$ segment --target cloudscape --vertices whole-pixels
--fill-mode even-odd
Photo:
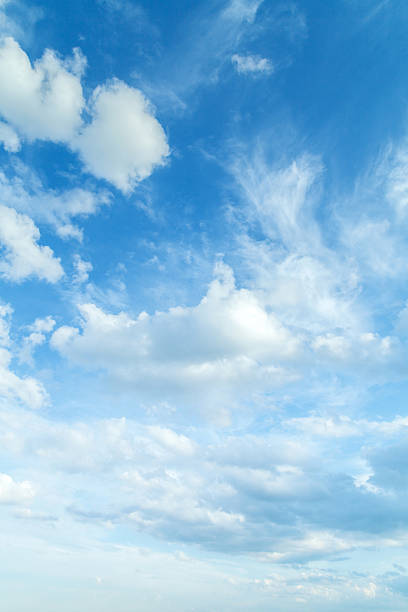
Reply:
[[[2,608],[6,612],[271,612],[407,611],[408,607],[408,193],[408,3],[400,0],[137,0],[0,0],[0,485]]]

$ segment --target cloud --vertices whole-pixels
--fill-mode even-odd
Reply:
[[[132,191],[137,183],[150,175],[155,166],[163,165],[169,153],[166,136],[162,127],[153,115],[150,104],[140,91],[130,87],[120,81],[116,80],[111,83],[97,88],[94,92],[91,104],[92,122],[82,128],[81,133],[74,139],[74,145],[78,150],[88,170],[97,177],[108,180],[125,193]]]
[[[20,377],[9,368],[14,355],[12,351],[13,346],[10,337],[10,331],[12,310],[9,305],[0,305],[0,398],[8,402],[17,401],[17,404],[25,406],[32,409],[39,409],[48,403],[48,396],[42,384],[32,377]]]
[[[323,415],[313,414],[308,416],[289,419],[285,423],[290,427],[294,427],[300,430],[304,435],[319,436],[330,438],[339,438],[355,436],[366,437],[371,434],[381,434],[385,436],[395,436],[402,432],[408,428],[408,417],[397,416],[391,420],[384,420],[378,421],[363,419],[359,419],[355,420],[346,415],[338,414],[333,416],[329,415]]]
[[[75,272],[73,276],[73,283],[76,285],[80,285],[88,281],[89,275],[93,268],[91,263],[82,259],[78,254],[74,254],[74,264]]]
[[[0,47],[0,80],[6,84],[0,91],[0,115],[10,123],[0,125],[0,139],[8,150],[15,151],[19,148],[19,137],[32,141],[37,139],[63,143],[79,154],[87,170],[97,178],[107,180],[125,193],[132,191],[139,182],[148,177],[156,166],[163,165],[170,152],[164,130],[154,116],[152,107],[142,92],[116,79],[95,89],[87,107],[91,117],[90,123],[84,122],[83,113],[85,106],[81,82],[86,63],[85,58],[78,49],[74,49],[73,57],[62,60],[51,50],[46,50],[41,58],[32,65],[28,56],[12,37],[6,37]],[[70,233],[68,224],[65,228],[66,236]]]
[[[257,74],[261,73],[268,74],[272,73],[274,69],[273,65],[269,59],[256,55],[251,55],[243,56],[235,54],[230,58],[235,67],[238,73],[243,74]]]
[[[0,243],[3,248],[3,255],[0,264],[0,273],[6,280],[20,282],[28,277],[35,276],[40,279],[53,283],[57,282],[64,273],[59,260],[55,258],[53,252],[49,247],[37,245],[40,237],[40,232],[29,217],[18,213],[13,209],[0,205]]]
[[[281,241],[285,249],[311,253],[320,247],[321,241],[318,225],[313,217],[313,212],[319,192],[319,179],[323,171],[322,162],[317,158],[306,154],[302,155],[287,165],[277,163],[268,165],[264,151],[258,150],[251,156],[237,155],[230,166],[230,170],[234,178],[244,200],[244,211],[247,216],[247,221],[259,223],[265,235],[272,239]]]
[[[263,4],[263,0],[230,0],[227,4],[222,14],[223,18],[227,18],[233,21],[241,22],[245,21],[252,23],[254,20],[258,11],[259,7]]]
[[[167,395],[190,396],[190,403],[208,404],[225,401],[225,395],[247,393],[249,389],[272,387],[292,378],[282,365],[290,363],[300,349],[299,341],[271,314],[264,309],[256,294],[244,289],[237,289],[231,269],[221,263],[216,266],[215,276],[205,296],[198,305],[191,307],[175,307],[166,312],[158,312],[150,316],[143,311],[135,320],[123,312],[117,315],[107,314],[93,304],[85,304],[78,307],[82,316],[82,331],[76,328],[64,326],[55,331],[51,340],[52,346],[73,361],[93,369],[102,368],[124,385],[166,400]],[[200,401],[197,395],[198,390],[205,391],[205,400]]]
[[[400,487],[391,497],[375,487],[361,486],[331,455],[343,452],[331,442],[329,447],[317,445],[315,439],[292,436],[275,422],[272,431],[251,435],[232,432],[226,436],[213,430],[199,429],[180,430],[160,425],[144,425],[133,419],[120,418],[81,420],[69,423],[4,406],[0,407],[0,430],[1,452],[17,461],[23,460],[29,466],[44,494],[42,513],[53,506],[53,516],[63,513],[76,523],[117,526],[123,525],[168,541],[192,542],[210,550],[232,553],[263,553],[266,562],[278,565],[336,558],[354,551],[374,550],[379,546],[404,548],[407,536],[406,523],[407,497]],[[355,469],[365,452],[363,439],[348,450],[353,460],[347,469]],[[379,441],[383,432],[378,429]]]
[[[33,409],[38,409],[45,405],[48,400],[48,396],[42,384],[32,377],[26,377],[22,378],[18,376],[10,370],[11,356],[10,352],[4,348],[0,348],[0,397],[3,398],[16,400],[23,405]]]
[[[34,365],[33,358],[33,353],[36,347],[45,343],[46,339],[46,335],[52,331],[56,323],[54,319],[50,316],[43,319],[36,319],[32,325],[28,326],[28,328],[31,333],[23,338],[23,342],[18,355],[20,363],[26,363],[32,366]]]
[[[358,295],[358,277],[355,267],[347,260],[325,245],[316,218],[316,211],[321,193],[322,163],[318,158],[305,154],[288,163],[279,160],[268,163],[268,156],[261,146],[251,154],[236,153],[229,167],[234,180],[234,191],[240,197],[241,205],[235,215],[239,253],[240,258],[250,270],[252,285],[263,292],[265,301],[285,325],[296,327],[313,334],[341,329],[361,329],[365,324],[363,311],[356,299]]]
[[[82,122],[81,115],[84,105],[80,75],[83,65],[82,59],[78,51],[72,62],[64,62],[52,51],[46,50],[43,56],[32,65],[27,55],[13,38],[8,37],[3,40],[0,50],[0,79],[3,84],[0,93],[0,114],[16,128],[24,136],[30,140],[41,139],[62,142],[69,141]]]
[[[35,494],[32,484],[28,481],[24,481],[19,483],[14,481],[11,476],[0,472],[0,504],[17,504],[24,503],[32,499]]]
[[[105,191],[91,191],[81,188],[68,189],[63,191],[45,189],[38,176],[22,164],[16,164],[14,175],[10,177],[0,170],[0,199],[18,212],[27,214],[38,223],[46,223],[54,227],[58,235],[64,239],[72,238],[82,241],[82,229],[72,222],[76,219],[85,218],[98,212],[102,206],[110,205],[111,195]]]
[[[0,122],[0,141],[3,145],[6,151],[15,153],[19,151],[21,147],[20,140],[16,132],[7,124],[3,122]]]

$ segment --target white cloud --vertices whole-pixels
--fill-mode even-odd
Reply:
[[[269,165],[266,161],[263,151],[258,151],[250,158],[240,156],[236,158],[230,169],[245,201],[244,206],[248,221],[260,223],[264,234],[269,238],[282,241],[284,247],[291,251],[307,253],[314,252],[321,247],[321,239],[318,226],[313,216],[313,210],[316,203],[316,196],[319,192],[319,184],[318,180],[323,170],[320,160],[309,155],[303,155],[288,165],[282,167]]]
[[[223,264],[218,264],[215,277],[206,295],[196,307],[174,307],[166,312],[158,312],[150,316],[143,311],[136,320],[123,312],[117,315],[107,314],[93,304],[84,304],[79,307],[83,319],[81,332],[75,328],[65,326],[55,330],[51,340],[52,346],[74,361],[88,367],[105,369],[116,379],[141,391],[145,390],[164,399],[167,393],[190,394],[192,402],[210,405],[214,401],[223,402],[224,395],[246,393],[250,389],[268,387],[287,381],[290,376],[281,365],[292,361],[300,349],[299,342],[279,322],[274,315],[265,310],[255,294],[245,289],[236,289],[232,270]],[[199,398],[198,389],[205,390],[205,397]]]
[[[252,285],[263,291],[265,303],[272,308],[284,325],[298,327],[308,334],[332,330],[338,328],[359,329],[362,324],[363,314],[361,307],[356,302],[358,291],[358,276],[353,262],[346,261],[324,245],[315,215],[315,210],[320,192],[321,161],[305,154],[289,164],[268,164],[263,150],[257,150],[254,155],[245,157],[238,155],[230,167],[242,200],[240,225],[242,234],[238,236],[241,258],[251,271]],[[259,237],[255,240],[249,233],[253,226]]]
[[[0,348],[0,398],[13,399],[26,406],[33,409],[38,409],[47,403],[48,399],[47,393],[41,383],[31,377],[22,378],[18,376],[10,370],[10,364],[12,357],[11,353],[6,348]]]
[[[243,56],[235,54],[230,58],[235,67],[238,73],[243,74],[257,74],[261,73],[268,74],[272,73],[274,69],[273,65],[269,59],[256,55],[251,55]]]
[[[47,333],[52,331],[55,326],[56,322],[51,316],[48,316],[44,318],[37,318],[32,325],[29,326],[29,329],[33,332],[37,332],[41,333],[43,332]]]
[[[74,264],[75,272],[73,276],[73,280],[74,284],[79,285],[84,283],[88,281],[89,275],[93,268],[91,263],[82,259],[78,254],[74,254]]]
[[[284,424],[300,430],[305,434],[311,436],[320,436],[330,438],[339,438],[355,436],[367,436],[368,433],[390,436],[396,435],[408,429],[408,417],[396,416],[393,420],[372,421],[364,419],[359,419],[355,420],[346,415],[337,414],[333,416],[312,414],[308,416],[289,419]]]
[[[75,61],[63,62],[52,50],[46,50],[41,58],[32,65],[27,55],[13,38],[6,37],[0,47],[0,80],[2,84],[0,92],[0,114],[15,127],[24,136],[31,140],[38,138],[60,142],[68,142],[82,123],[81,115],[84,104],[80,79],[77,73],[83,65],[78,52]]]
[[[0,141],[3,145],[6,151],[11,152],[15,152],[19,151],[21,147],[20,140],[16,132],[7,124],[3,122],[0,122]]]
[[[80,134],[73,143],[78,150],[88,170],[97,177],[106,179],[125,192],[131,192],[136,184],[151,174],[155,166],[164,164],[169,152],[165,133],[159,122],[155,119],[148,101],[139,90],[130,87],[117,80],[108,85],[98,87],[94,92],[91,106],[92,120],[90,124],[83,127]]]
[[[11,124],[0,124],[0,140],[9,151],[17,151],[19,146],[18,135],[29,140],[41,139],[64,143],[79,154],[88,171],[98,178],[107,180],[126,193],[132,191],[139,182],[149,176],[155,167],[164,164],[169,152],[166,136],[162,127],[154,116],[152,107],[142,92],[117,80],[96,88],[89,103],[91,120],[89,124],[84,123],[82,115],[85,105],[82,89],[81,78],[86,62],[80,51],[75,48],[73,57],[62,60],[51,50],[46,50],[41,58],[32,65],[28,56],[12,37],[6,37],[0,45],[0,80],[3,84],[0,93],[0,115]],[[76,228],[71,229],[67,223],[61,230],[61,235],[69,236],[75,234]]]
[[[75,224],[71,220],[85,218],[98,212],[101,207],[109,204],[111,200],[109,193],[104,191],[93,192],[80,188],[69,189],[62,192],[45,189],[37,175],[29,171],[27,167],[18,163],[16,167],[17,173],[11,178],[7,177],[4,173],[0,171],[0,199],[19,212],[27,214],[37,222],[51,224],[56,230],[58,235],[63,239],[72,238],[82,241],[82,230]]]
[[[259,8],[263,4],[263,0],[230,0],[227,5],[223,13],[223,17],[236,21],[240,22],[245,21],[251,23],[254,21]]]
[[[46,339],[46,334],[51,332],[57,322],[50,316],[47,317],[43,319],[36,319],[33,324],[27,327],[32,332],[23,338],[23,342],[18,355],[20,363],[26,363],[33,366],[33,353],[36,347],[45,343]]]
[[[7,504],[18,504],[26,502],[32,499],[35,494],[33,486],[29,481],[15,482],[12,477],[4,473],[0,473],[0,503]]]
[[[3,255],[0,261],[0,274],[7,280],[19,282],[31,276],[53,283],[57,282],[64,273],[59,260],[55,258],[53,252],[49,247],[37,245],[41,234],[30,218],[25,215],[19,214],[13,209],[0,205],[0,243],[3,248]]]

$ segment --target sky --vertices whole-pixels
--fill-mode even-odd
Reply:
[[[408,4],[403,0],[70,0],[0,0],[0,568],[3,608],[9,612],[135,612],[278,612],[405,611],[408,606],[408,165]]]

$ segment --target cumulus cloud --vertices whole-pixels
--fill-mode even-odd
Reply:
[[[63,142],[69,141],[81,124],[81,114],[84,104],[79,74],[84,64],[78,51],[74,62],[65,63],[52,51],[46,50],[43,56],[32,65],[27,55],[13,38],[6,37],[0,47],[0,79],[3,84],[0,94],[0,114],[15,127],[24,136],[30,140],[41,139]]]
[[[32,499],[35,494],[33,486],[29,481],[15,482],[11,476],[1,473],[0,476],[0,503],[5,504],[17,504],[24,503]]]
[[[8,151],[18,151],[20,144],[19,137],[30,140],[41,139],[65,144],[79,154],[87,170],[98,178],[107,180],[127,194],[142,180],[149,176],[155,167],[164,164],[169,152],[165,131],[155,117],[152,107],[141,91],[116,80],[96,88],[88,105],[91,118],[90,123],[84,122],[83,113],[85,106],[81,82],[86,62],[80,51],[76,48],[72,58],[62,60],[51,50],[46,50],[41,58],[32,65],[28,56],[12,37],[6,37],[0,45],[0,79],[4,84],[0,93],[0,114],[9,124],[0,123],[0,140]],[[64,230],[69,234],[67,225]]]
[[[3,248],[2,257],[0,261],[0,274],[7,280],[19,282],[31,276],[53,283],[57,282],[64,274],[59,259],[55,258],[52,250],[47,246],[39,245],[40,232],[29,217],[18,213],[13,209],[0,205],[0,243]]]
[[[155,166],[162,165],[169,154],[169,149],[164,131],[157,119],[153,116],[150,104],[140,91],[130,87],[117,80],[107,85],[99,87],[94,92],[91,103],[92,122],[82,128],[80,135],[74,140],[74,145],[78,150],[88,170],[97,177],[106,179],[125,192],[131,191],[137,183],[151,174]]]
[[[237,72],[241,74],[268,74],[272,73],[274,69],[273,65],[269,59],[256,55],[251,55],[243,56],[235,54],[230,58]]]
[[[206,295],[196,307],[175,307],[166,312],[158,312],[152,315],[142,312],[136,320],[123,312],[116,315],[106,313],[93,304],[84,304],[79,307],[82,317],[82,330],[64,325],[53,333],[51,345],[73,361],[89,367],[105,369],[116,379],[127,385],[165,397],[167,393],[193,394],[192,401],[198,401],[197,389],[205,390],[205,403],[210,403],[235,389],[269,388],[292,378],[282,365],[290,362],[300,350],[299,342],[273,315],[265,310],[255,293],[244,289],[237,289],[231,269],[223,264],[217,264],[216,275]]]

